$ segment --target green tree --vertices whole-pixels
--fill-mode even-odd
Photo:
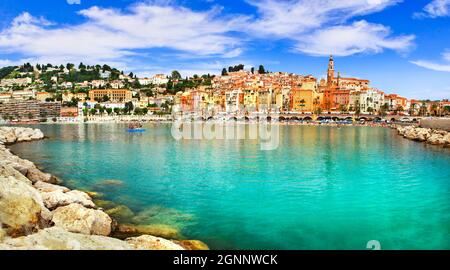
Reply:
[[[177,80],[181,79],[181,75],[177,70],[173,70],[175,71],[172,71],[171,75],[172,79],[179,79]]]
[[[112,108],[106,108],[106,111],[108,115],[111,115],[113,111]]]
[[[339,105],[339,109],[342,115],[343,114],[348,111],[347,110],[347,109],[345,105],[341,104]]]
[[[81,70],[85,70],[86,68],[86,67],[81,61],[78,68]]]
[[[120,108],[114,108],[113,110],[116,115],[119,115],[120,113]]]
[[[221,75],[223,76],[227,76],[228,74],[227,70],[225,69],[227,68],[223,68]]]
[[[97,111],[97,109],[93,108],[90,110],[90,114],[92,115],[96,115]]]
[[[258,74],[265,74],[266,72],[266,71],[263,65],[260,65],[259,68],[258,72],[260,73]]]
[[[133,103],[131,101],[126,103],[125,104],[125,113],[131,113],[133,111],[134,107]]]

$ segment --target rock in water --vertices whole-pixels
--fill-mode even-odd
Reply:
[[[35,167],[33,167],[28,169],[26,176],[34,183],[39,181],[49,183],[55,184],[59,183],[59,180],[55,177],[50,174],[46,173],[44,173]]]
[[[83,192],[75,190],[67,192],[63,192],[62,190],[57,190],[50,192],[41,192],[42,197],[46,207],[50,209],[54,209],[61,206],[66,206],[70,204],[76,203],[86,207],[93,208],[95,207],[95,205],[87,194]]]
[[[201,241],[197,240],[175,240],[174,243],[178,244],[187,250],[209,250],[209,249],[208,245],[207,245]]]
[[[28,184],[11,176],[7,177],[0,176],[0,222],[5,227],[8,234],[12,236],[16,236],[25,235],[47,226],[51,218],[51,213],[44,205],[42,198],[38,191]]]
[[[123,224],[119,224],[114,232],[114,236],[121,239],[125,239],[129,237],[134,237],[147,234],[170,239],[175,239],[180,238],[180,233],[179,229],[172,227],[168,225],[161,224],[141,225]]]
[[[115,219],[119,222],[126,222],[132,219],[134,215],[133,211],[128,207],[124,205],[120,205],[113,208],[106,210],[106,213]]]
[[[42,230],[35,234],[23,237],[12,239],[7,239],[2,243],[0,243],[0,250],[16,249],[23,250],[129,250],[134,248],[122,240],[102,236],[92,235],[87,235],[68,232],[61,228],[57,227],[53,227]]]
[[[96,206],[107,210],[110,209],[111,209],[117,206],[117,204],[111,201],[105,200],[94,200],[94,202]]]
[[[177,244],[171,241],[161,238],[149,235],[141,235],[143,236],[133,238],[129,238],[125,240],[127,243],[131,245],[134,249],[147,250],[184,250],[184,248]]]
[[[52,220],[56,226],[63,228],[69,232],[80,233],[90,235],[101,235],[108,236],[111,232],[112,220],[107,214],[100,210],[88,209],[79,204],[74,203],[67,206],[60,207],[53,211],[53,216]]]

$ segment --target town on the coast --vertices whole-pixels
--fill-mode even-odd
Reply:
[[[141,120],[172,120],[176,108],[176,113],[196,119],[250,119],[258,117],[258,114],[275,115],[284,120],[308,121],[325,119],[336,120],[341,116],[347,116],[343,119],[355,119],[366,116],[380,119],[414,121],[412,117],[445,116],[450,114],[450,100],[417,100],[395,94],[393,90],[374,88],[367,79],[343,77],[335,68],[335,60],[330,55],[326,78],[319,79],[311,75],[301,75],[283,72],[268,72],[263,65],[246,69],[243,64],[222,69],[221,75],[206,74],[183,78],[179,72],[175,70],[170,74],[158,74],[147,77],[139,77],[132,73],[126,74],[122,71],[107,65],[98,65],[92,66],[81,63],[77,65],[70,63],[63,65],[41,64],[4,67],[0,69],[0,120],[4,123],[27,123],[52,122],[64,123]]]

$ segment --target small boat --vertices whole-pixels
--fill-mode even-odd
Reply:
[[[128,129],[127,131],[131,133],[139,133],[144,132],[147,130],[142,127],[142,124],[138,123],[131,123],[133,124],[129,124]]]
[[[128,132],[133,133],[137,133],[144,132],[147,130],[143,128],[135,128],[133,129],[128,129]]]

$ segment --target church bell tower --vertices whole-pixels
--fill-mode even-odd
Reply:
[[[334,56],[330,55],[328,67],[327,76],[327,85],[330,86],[333,84],[334,76],[334,62],[333,57]]]

